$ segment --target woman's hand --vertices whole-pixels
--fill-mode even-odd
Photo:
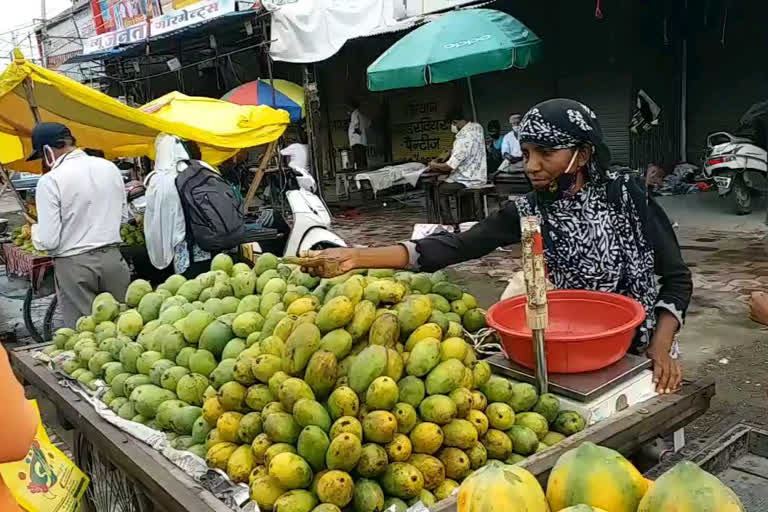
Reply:
[[[645,353],[653,362],[653,381],[656,385],[656,392],[660,394],[668,394],[676,392],[681,388],[682,380],[682,370],[678,361],[670,356],[669,351],[660,350],[656,350],[652,347]]]
[[[355,261],[358,253],[358,249],[344,248],[335,248],[318,251],[303,251],[300,255],[302,269],[314,276],[326,278],[336,277],[356,268]]]
[[[653,381],[656,385],[656,392],[660,394],[668,394],[676,392],[680,389],[682,382],[682,369],[678,360],[671,357],[670,353],[676,332],[679,327],[679,323],[676,317],[666,310],[659,310],[656,328],[646,354],[653,362]]]

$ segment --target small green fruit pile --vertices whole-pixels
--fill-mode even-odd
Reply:
[[[145,280],[133,281],[122,305],[107,293],[94,299],[92,315],[80,319],[74,329],[57,330],[53,354],[69,350],[62,369],[88,386],[100,376],[110,387],[101,400],[122,417],[168,432],[174,447],[205,457],[209,466],[226,471],[234,482],[246,482],[261,510],[373,512],[395,504],[398,511],[419,500],[428,506],[449,496],[465,477],[492,458],[514,463],[584,428],[584,420],[575,412],[559,411],[559,400],[552,395],[538,396],[534,387],[495,376],[486,362],[478,361],[464,334],[485,327],[485,313],[477,307],[476,299],[445,279],[443,272],[431,274],[378,270],[356,271],[327,281],[315,278],[264,253],[253,268],[220,254],[212,260],[211,270],[190,281],[176,274],[154,290]]]
[[[135,225],[128,223],[121,225],[120,232],[123,245],[131,247],[142,247],[146,245],[144,232],[143,229],[143,224]]]

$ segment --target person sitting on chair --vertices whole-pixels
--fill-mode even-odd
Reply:
[[[487,184],[487,164],[485,146],[485,140],[482,126],[476,122],[469,121],[461,109],[456,109],[447,117],[451,122],[451,129],[456,135],[450,156],[444,163],[438,159],[431,161],[427,170],[448,174],[447,179],[438,186],[441,222],[446,225],[457,226],[462,219],[454,219],[450,206],[450,197],[467,188],[474,188]],[[462,208],[462,212],[468,212],[469,208]]]

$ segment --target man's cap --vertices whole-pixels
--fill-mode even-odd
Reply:
[[[71,138],[72,134],[68,127],[60,123],[45,122],[37,124],[33,130],[31,138],[32,138],[33,153],[27,159],[27,161],[39,160],[42,156],[42,148],[47,145],[52,147],[66,138]]]

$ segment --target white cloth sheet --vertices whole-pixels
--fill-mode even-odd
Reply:
[[[396,185],[407,184],[415,188],[422,173],[425,172],[427,167],[423,164],[415,162],[390,166],[374,171],[359,173],[354,176],[359,190],[361,187],[361,181],[366,180],[370,182],[374,195],[379,191],[389,188]]]

